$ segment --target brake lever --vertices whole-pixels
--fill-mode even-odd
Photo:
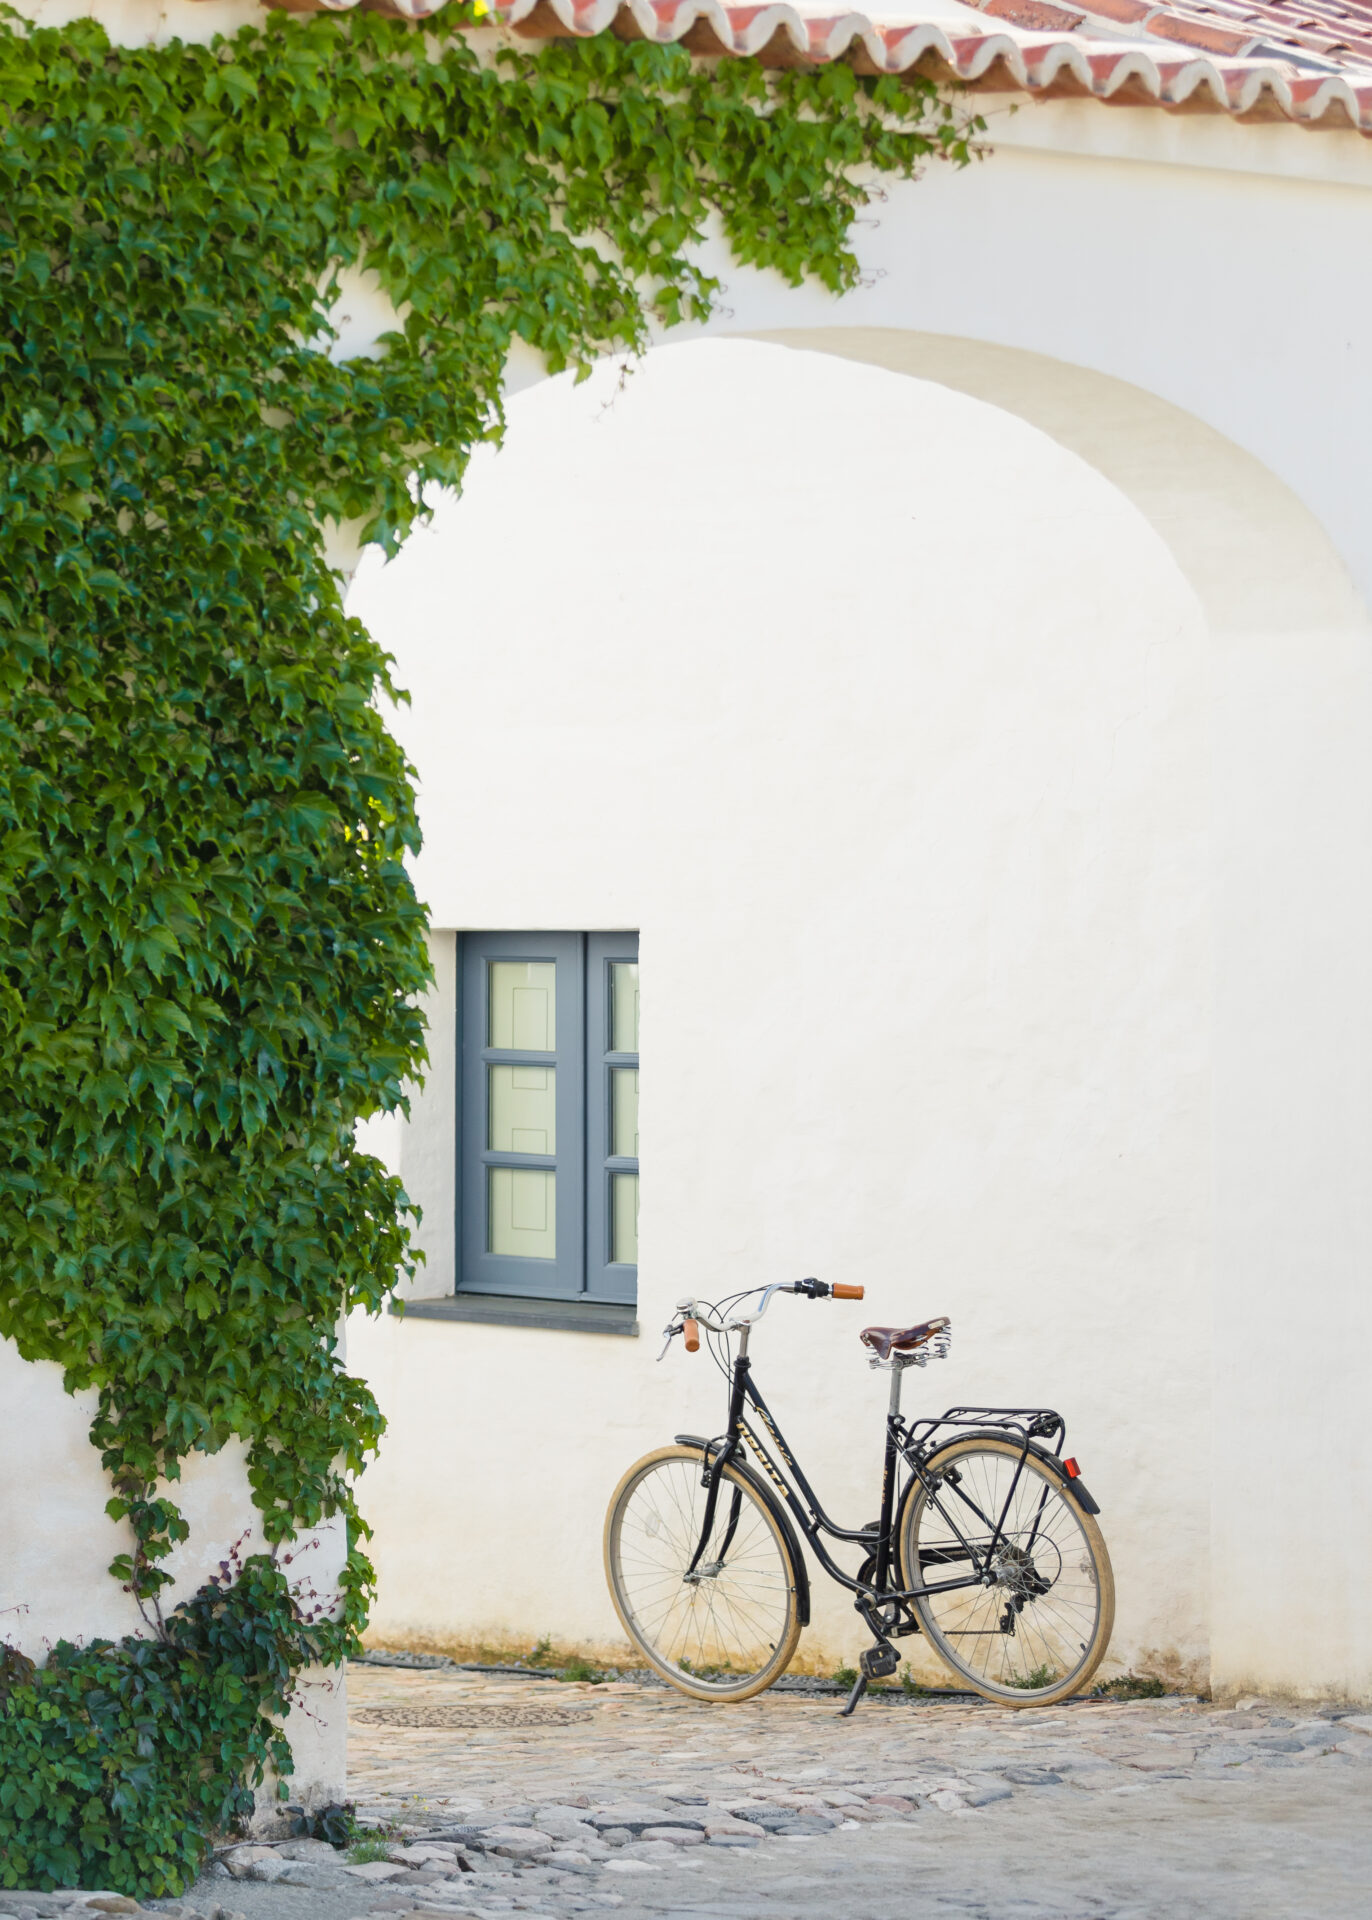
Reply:
[[[658,1363],[665,1358],[670,1347],[671,1340],[682,1332],[681,1326],[673,1325],[663,1330],[666,1336],[663,1347],[657,1358]]]

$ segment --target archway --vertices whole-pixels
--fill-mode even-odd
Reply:
[[[1305,1472],[1335,1402],[1356,1405],[1368,1229],[1353,1210],[1372,1129],[1359,963],[1371,927],[1359,856],[1371,818],[1367,622],[1340,562],[1304,507],[1250,456],[1150,394],[1037,355],[901,332],[837,330],[662,348],[624,380],[607,369],[575,400],[556,382],[513,402],[509,446],[475,467],[467,495],[385,573],[360,577],[355,605],[399,656],[419,717],[397,723],[421,769],[428,847],[418,875],[438,926],[640,926],[664,1024],[650,1041],[643,1317],[649,1326],[712,1257],[701,1206],[749,1270],[820,1267],[887,1282],[908,1220],[941,1294],[891,1297],[890,1310],[952,1311],[978,1342],[950,1383],[956,1398],[1046,1396],[1084,1418],[1097,1479],[1118,1492],[1112,1536],[1122,1561],[1121,1658],[1174,1650],[1183,1668],[1208,1660],[1217,1685],[1364,1686],[1359,1624],[1328,1609],[1299,1642],[1285,1626],[1286,1598],[1304,1579],[1326,1594],[1357,1588],[1343,1517],[1355,1509],[1357,1468]],[[430,1293],[452,1275],[453,1058],[442,1044],[401,1164],[429,1219]],[[903,946],[886,1056],[907,1063],[904,1091],[864,1080],[830,1004],[855,956]],[[539,1353],[488,1327],[481,1348],[540,1369],[550,1406],[568,1398],[565,1369],[652,1439],[653,1398],[622,1352]],[[384,1333],[371,1357],[415,1408],[439,1395],[447,1330]],[[776,1340],[817,1420],[859,1433],[867,1396],[781,1329]],[[785,1006],[698,1000],[722,943],[787,973]],[[463,1447],[461,1431],[418,1439],[423,1422],[378,1470],[396,1516],[419,1489],[404,1461]],[[708,1099],[713,1022],[749,1068],[718,1122]],[[1284,1367],[1285,1466],[1266,1449],[1276,1344]],[[748,1220],[730,1165],[783,1202],[781,1220]],[[592,1518],[567,1501],[559,1567],[584,1559]],[[598,1577],[585,1573],[586,1602],[563,1595],[583,1636],[596,1636]],[[397,1519],[394,1590],[424,1604]],[[541,765],[522,800],[508,779],[515,742]],[[472,821],[503,819],[500,859],[473,844]],[[475,1569],[473,1606],[501,1606],[494,1575]],[[393,1618],[383,1585],[381,1627],[423,1631],[421,1618]],[[1281,1342],[1297,1294],[1302,1340]],[[1265,1517],[1288,1514],[1279,1549]]]
[[[1356,629],[1367,624],[1367,610],[1332,542],[1309,509],[1261,462],[1191,414],[1134,385],[1070,362],[1006,345],[889,327],[846,326],[751,332],[746,336],[799,350],[833,354],[938,383],[1013,413],[1080,457],[1123,493],[1163,539],[1203,607],[1210,631],[1217,635]]]

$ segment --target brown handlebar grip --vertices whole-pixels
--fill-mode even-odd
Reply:
[[[693,1353],[699,1350],[700,1340],[698,1323],[694,1318],[688,1317],[683,1320],[684,1343],[687,1351]]]
[[[852,1299],[859,1300],[864,1297],[865,1289],[861,1286],[835,1284],[832,1289],[833,1297],[839,1299]]]

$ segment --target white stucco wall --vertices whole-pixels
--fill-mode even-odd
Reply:
[[[1066,104],[996,118],[994,157],[965,175],[940,171],[891,192],[860,239],[866,282],[840,302],[734,267],[716,250],[728,304],[713,330],[792,343],[928,377],[1011,410],[1081,456],[1125,494],[1164,544],[1195,598],[1208,636],[1205,758],[1213,781],[1207,897],[1214,965],[1206,1066],[1214,1140],[1209,1263],[1157,1369],[1164,1402],[1187,1376],[1193,1346],[1211,1341],[1208,1450],[1200,1467],[1176,1428],[1158,1429],[1176,1481],[1203,1476],[1210,1522],[1206,1615],[1214,1685],[1372,1695],[1372,1636],[1355,1599],[1369,1577],[1369,1483],[1357,1422],[1367,1391],[1372,1240],[1361,1197],[1372,1138],[1372,1090],[1362,958],[1372,941],[1366,850],[1372,799],[1368,489],[1372,418],[1372,342],[1359,317],[1369,311],[1372,150],[1356,139],[1321,147],[1288,128],[1245,128]],[[684,538],[693,568],[717,568],[720,548],[698,538],[702,484],[730,467],[697,469]],[[1285,1594],[1309,1583],[1335,1597],[1313,1625],[1292,1633]],[[352,351],[379,329],[380,317],[360,285],[348,290]],[[505,547],[512,576],[552,565],[546,525],[533,542]],[[626,512],[607,513],[595,537],[621,567]],[[1044,552],[1081,551],[1070,519]],[[663,443],[655,488],[683,455]],[[726,552],[744,536],[747,514],[721,534]],[[1118,601],[1133,605],[1134,575],[1120,572]],[[511,388],[541,377],[533,364],[517,364]],[[999,538],[987,548],[994,566],[1014,548]],[[483,904],[466,923],[493,924]],[[1120,1337],[1138,1337],[1139,1311]]]
[[[641,927],[643,996],[641,1340],[390,1320],[353,1326],[352,1347],[393,1425],[365,1489],[383,1575],[377,1630],[614,1637],[599,1561],[602,1508],[622,1467],[673,1431],[719,1425],[719,1380],[678,1353],[658,1372],[656,1335],[676,1297],[813,1272],[867,1286],[863,1308],[782,1306],[756,1342],[763,1387],[840,1515],[869,1518],[884,1385],[867,1371],[855,1335],[866,1322],[952,1313],[954,1360],[915,1381],[911,1399],[1047,1403],[1065,1410],[1120,1562],[1120,1651],[1206,1656],[1209,1504],[1203,1479],[1149,1471],[1165,1447],[1206,1452],[1209,1333],[1195,1306],[1209,1275],[1209,668],[1201,610],[1163,543],[1118,491],[1032,427],[946,388],[828,357],[733,342],[655,353],[614,400],[611,368],[580,389],[552,382],[515,402],[509,443],[389,569],[364,568],[350,602],[390,649],[416,701],[395,722],[420,771],[426,843],[416,874],[437,926]],[[424,1293],[451,1285],[452,946],[438,933],[437,1074],[402,1145],[400,1168],[426,1211]],[[849,1651],[857,1640],[846,1600],[817,1589],[814,1650]],[[541,1549],[516,1551],[536,1488]]]
[[[111,1521],[105,1511],[111,1488],[88,1436],[98,1397],[93,1390],[68,1396],[56,1363],[24,1361],[12,1341],[0,1341],[0,1538],[0,1638],[41,1663],[58,1639],[79,1643],[148,1632],[135,1602],[107,1572],[111,1560],[133,1544],[127,1525]],[[193,1455],[184,1463],[181,1480],[166,1489],[189,1522],[190,1534],[165,1563],[175,1582],[163,1595],[164,1609],[190,1597],[216,1570],[227,1550],[236,1543],[242,1556],[266,1550],[248,1488],[244,1447],[233,1442],[215,1456]],[[288,1728],[296,1769],[291,1792],[312,1802],[337,1797],[345,1781],[344,1677],[319,1668],[301,1675],[300,1689],[310,1713],[291,1713]],[[336,1593],[345,1547],[341,1525],[328,1521],[303,1537],[292,1573],[296,1589],[328,1598]]]

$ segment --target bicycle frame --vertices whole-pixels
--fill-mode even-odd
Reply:
[[[685,1577],[695,1576],[713,1531],[723,1470],[745,1441],[782,1499],[827,1575],[858,1596],[855,1603],[878,1639],[919,1630],[910,1603],[935,1594],[995,1584],[994,1561],[1032,1440],[1053,1438],[1055,1455],[1065,1436],[1065,1422],[1049,1409],[953,1408],[944,1415],[907,1424],[900,1414],[900,1383],[906,1361],[896,1356],[885,1434],[880,1515],[875,1527],[845,1528],[830,1518],[785,1440],[754,1381],[747,1350],[749,1327],[742,1325],[732,1371],[727,1433],[704,1444],[706,1500],[699,1541]],[[905,1587],[892,1585],[894,1524],[902,1463],[918,1479],[960,1545],[940,1552],[943,1561],[965,1557],[972,1569],[966,1576]],[[1021,1446],[1020,1459],[1000,1513],[988,1516],[958,1484],[927,1472],[935,1434],[945,1429],[984,1429],[990,1423]],[[825,1537],[869,1548],[868,1556],[856,1577],[840,1569],[824,1543]],[[940,1496],[949,1485],[963,1506],[976,1517],[975,1533],[989,1536],[984,1546],[974,1545]],[[722,1566],[739,1519],[737,1496],[713,1567]],[[894,1617],[879,1623],[876,1613],[889,1610]],[[759,1423],[771,1441],[771,1449],[757,1431]],[[870,1563],[871,1579],[862,1578]]]

